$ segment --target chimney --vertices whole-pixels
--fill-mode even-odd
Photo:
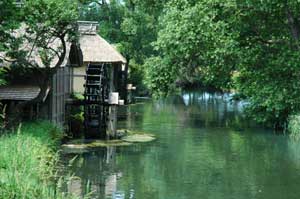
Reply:
[[[78,24],[78,29],[80,34],[90,35],[94,35],[97,34],[98,26],[99,26],[98,22],[94,21],[79,21],[77,22]]]

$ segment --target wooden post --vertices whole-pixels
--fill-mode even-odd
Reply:
[[[108,131],[107,135],[107,139],[110,138],[114,138],[116,137],[117,129],[117,107],[119,99],[119,93],[117,92],[111,92],[109,95],[109,105],[110,103],[109,110],[109,116],[108,127],[107,131]]]
[[[127,104],[130,104],[134,102],[134,100],[133,91],[136,90],[136,87],[131,84],[127,84]]]
[[[111,105],[109,108],[109,116],[108,133],[108,138],[116,138],[117,128],[117,106],[115,105]]]
[[[29,114],[29,118],[31,121],[34,117],[33,114],[34,116],[33,111],[34,113],[33,106],[35,105],[30,105],[29,109],[30,107]]]
[[[125,66],[124,77],[124,86],[123,84],[124,88],[123,87],[124,91],[124,96],[125,104],[126,104],[128,103],[127,98],[128,92],[127,88],[128,78],[128,74],[129,64],[130,60],[128,56],[127,58],[127,62]]]

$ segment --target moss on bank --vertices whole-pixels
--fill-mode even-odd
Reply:
[[[44,122],[40,121],[40,122],[29,123],[19,127],[19,129],[0,137],[0,198],[10,199],[11,198],[18,199],[20,198],[25,199],[44,198],[42,199],[67,198],[71,198],[72,196],[63,193],[59,191],[59,186],[55,179],[58,160],[58,155],[57,150],[63,135],[63,131],[48,122]]]

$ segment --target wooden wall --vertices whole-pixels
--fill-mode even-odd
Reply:
[[[71,67],[61,67],[54,76],[52,80],[52,87],[50,97],[50,120],[55,123],[61,126],[63,126],[63,125],[65,121],[66,105],[66,101],[69,97],[72,92],[72,83],[73,79],[72,76],[72,72],[73,68]]]
[[[83,66],[79,67],[75,67],[73,68],[74,72],[73,77],[73,91],[79,93],[84,93],[84,88],[85,78],[84,78],[86,74],[86,69],[87,65],[85,63]]]

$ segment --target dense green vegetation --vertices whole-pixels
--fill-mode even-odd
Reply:
[[[39,121],[34,123],[29,123],[19,127],[18,129],[0,137],[0,198],[10,199],[14,198],[15,199],[35,199],[71,198],[71,194],[63,193],[58,189],[62,180],[55,179],[57,170],[58,158],[57,150],[63,135],[62,131],[48,122]]]
[[[242,6],[238,4],[238,9],[243,11],[243,15],[240,17],[239,44],[240,57],[237,69],[240,73],[236,79],[236,86],[239,91],[245,95],[250,102],[248,109],[252,116],[261,122],[273,124],[275,128],[284,127],[289,115],[298,112],[300,107],[300,86],[298,81],[300,73],[298,43],[299,37],[298,33],[294,34],[300,30],[298,25],[299,15],[297,11],[300,5],[298,1],[291,1],[287,2],[281,1],[263,2],[257,3],[251,0],[246,6],[252,8],[248,11],[242,10]]]

